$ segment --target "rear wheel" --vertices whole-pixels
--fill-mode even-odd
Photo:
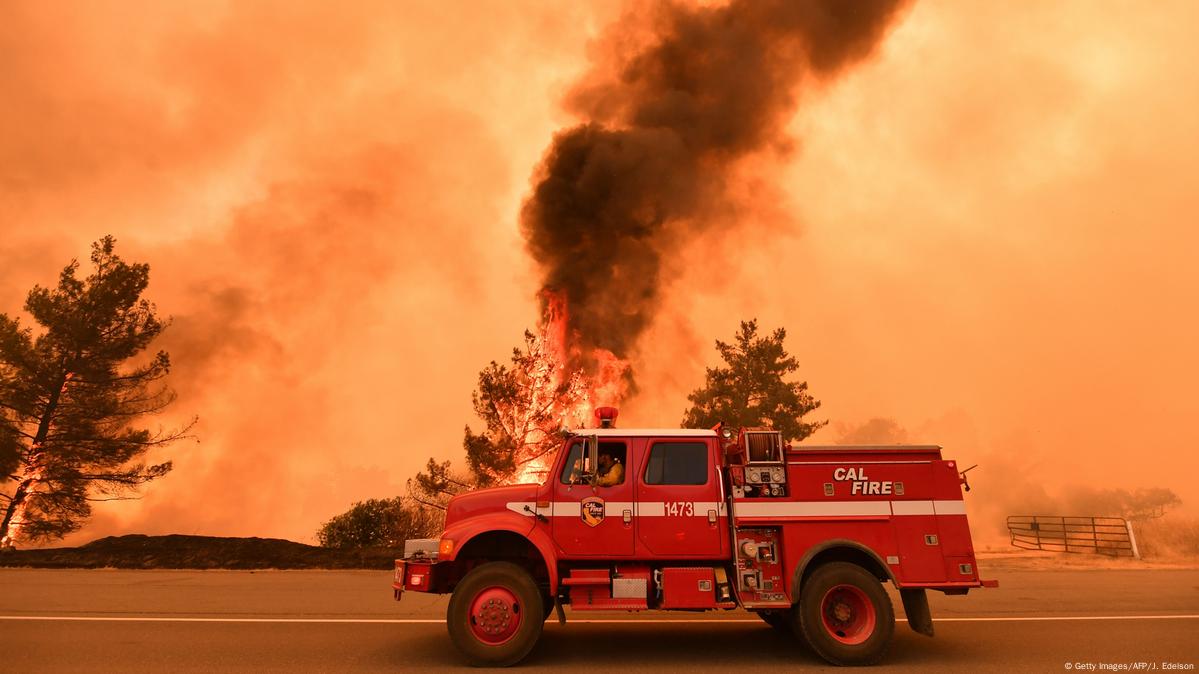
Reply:
[[[883,657],[893,636],[895,621],[891,602],[880,582],[874,575],[856,564],[836,562],[820,566],[804,582],[796,613],[800,632],[815,652],[830,663],[838,665],[874,665]]]
[[[517,663],[531,651],[541,634],[545,616],[541,592],[527,570],[508,562],[490,562],[475,568],[458,583],[451,597],[447,612],[447,626],[452,641],[470,664],[477,666],[507,666]]]

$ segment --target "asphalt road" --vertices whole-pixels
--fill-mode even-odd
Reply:
[[[456,669],[462,667],[442,625],[446,598],[408,593],[400,604],[391,601],[387,572],[301,571],[231,572],[0,569],[0,672],[359,672]],[[1165,672],[1164,663],[1176,663],[1192,670],[1199,662],[1199,569],[1143,570],[1008,571],[985,574],[1000,579],[1001,588],[959,597],[931,596],[938,634],[931,640],[898,625],[895,642],[881,670],[912,671],[1063,671],[1107,664],[1136,670],[1136,662]],[[521,668],[628,672],[747,671],[826,668],[814,655],[744,612],[715,613],[570,614],[566,627],[548,622],[541,642]]]

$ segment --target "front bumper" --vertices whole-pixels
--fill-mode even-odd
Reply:
[[[428,592],[434,592],[437,586],[435,582],[437,561],[430,559],[396,559],[392,586],[395,600],[400,601],[403,591]]]

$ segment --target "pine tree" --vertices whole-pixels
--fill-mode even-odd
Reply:
[[[688,396],[693,406],[685,412],[682,425],[688,428],[707,428],[722,422],[730,427],[752,427],[769,426],[781,432],[786,441],[799,441],[809,436],[827,421],[808,422],[803,418],[821,406],[807,391],[807,383],[787,381],[786,377],[800,369],[797,360],[784,349],[785,329],[779,328],[767,337],[758,337],[757,319],[741,322],[733,344],[717,340],[715,345],[727,367],[707,368],[705,385]]]
[[[426,469],[407,481],[406,487],[409,498],[422,508],[436,510],[443,513],[449,500],[454,496],[478,486],[478,480],[474,476],[458,474],[452,470],[450,461],[438,462],[431,457],[427,462]]]
[[[136,427],[137,420],[164,410],[176,397],[163,381],[171,367],[168,355],[161,351],[149,358],[133,361],[165,327],[151,303],[141,297],[149,282],[149,265],[125,263],[114,251],[115,241],[110,235],[92,245],[92,274],[80,280],[77,260],[62,269],[56,288],[33,287],[23,308],[41,328],[37,334],[6,314],[0,314],[0,469],[0,485],[0,545],[11,546],[18,540],[50,540],[78,529],[90,515],[93,501],[135,498],[139,486],[165,475],[171,468],[170,461],[149,465],[143,460],[148,451],[181,438],[188,429],[151,431]]]

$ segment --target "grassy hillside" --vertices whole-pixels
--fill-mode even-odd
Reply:
[[[0,566],[50,568],[206,569],[390,569],[401,551],[384,548],[338,550],[311,546],[287,540],[263,538],[238,538],[180,535],[149,536],[145,535],[126,535],[102,538],[79,547],[0,551]]]

